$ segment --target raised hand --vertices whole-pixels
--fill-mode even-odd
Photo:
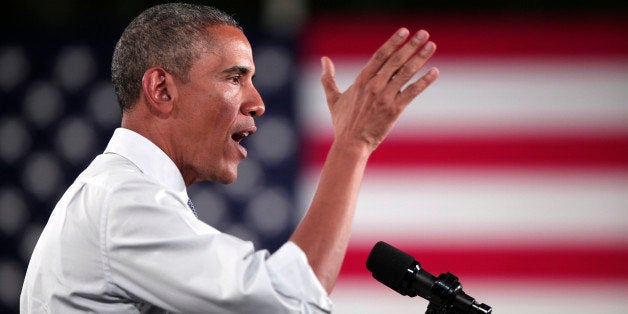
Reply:
[[[334,78],[334,65],[329,57],[323,57],[321,61],[323,69],[321,78],[332,117],[335,139],[345,145],[365,145],[371,153],[383,141],[407,105],[433,82],[437,79],[439,73],[437,68],[432,68],[414,82],[407,84],[416,73],[420,71],[436,49],[436,45],[429,40],[429,33],[421,29],[408,39],[409,31],[405,28],[401,28],[380,47],[357,77],[355,81],[344,93],[340,92]]]

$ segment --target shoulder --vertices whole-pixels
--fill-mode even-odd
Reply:
[[[141,171],[134,163],[123,157],[115,154],[102,154],[95,158],[92,162],[77,178],[75,183],[92,189],[101,190],[110,194],[124,193],[130,191],[141,189],[157,190],[161,188],[159,184]]]
[[[178,212],[181,207],[187,213],[187,198],[183,197],[181,191],[175,191],[162,184],[151,176],[146,174],[136,165],[131,161],[119,155],[113,154],[104,154],[97,157],[92,163],[77,179],[78,183],[84,186],[86,191],[93,191],[103,203],[109,213],[124,213],[136,216],[145,212],[155,214],[161,211],[172,212]]]
[[[89,206],[92,212],[104,210],[105,213],[139,205],[150,206],[155,203],[155,195],[171,195],[171,198],[176,198],[176,193],[169,193],[164,187],[140,170],[137,166],[127,159],[115,154],[102,154],[95,158],[92,162],[76,179],[66,192],[61,203],[78,205],[82,207]]]

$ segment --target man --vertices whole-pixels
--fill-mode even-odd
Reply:
[[[31,258],[21,296],[21,312],[26,313],[61,313],[84,312],[111,313],[166,312],[197,313],[253,313],[330,312],[332,308],[328,295],[333,289],[347,246],[359,188],[369,156],[383,140],[405,107],[439,75],[433,68],[416,81],[407,84],[434,52],[435,47],[423,30],[411,36],[404,27],[381,46],[348,90],[341,94],[335,82],[333,64],[329,58],[322,58],[322,81],[333,122],[335,138],[322,171],[318,188],[307,213],[286,244],[271,256],[265,251],[255,251],[250,243],[220,232],[197,219],[186,191],[187,186],[205,180],[227,184],[236,180],[238,164],[248,153],[238,142],[256,131],[254,118],[264,114],[265,106],[251,81],[255,71],[251,47],[240,27],[230,16],[210,7],[182,4],[167,4],[150,8],[138,16],[125,30],[115,48],[112,65],[112,78],[123,113],[121,128],[117,129],[104,153],[96,158],[68,189],[54,209]]]

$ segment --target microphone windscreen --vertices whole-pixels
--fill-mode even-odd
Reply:
[[[413,265],[416,262],[412,256],[403,252],[384,242],[380,241],[373,248],[368,256],[366,265],[368,270],[371,271],[374,278],[387,286],[403,295],[407,295],[403,284],[404,278],[408,275],[408,271]]]

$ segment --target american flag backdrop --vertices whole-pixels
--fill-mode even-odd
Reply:
[[[428,29],[439,48],[430,65],[442,70],[439,80],[411,104],[388,138],[371,158],[360,196],[351,242],[332,300],[338,313],[425,313],[427,301],[401,296],[373,279],[364,264],[374,243],[382,240],[414,256],[432,275],[448,272],[458,275],[466,293],[494,307],[494,313],[627,313],[628,304],[628,20],[626,10],[607,10],[608,0],[559,1],[522,3],[494,1],[455,1],[442,2],[299,0],[216,0],[209,2],[240,19],[253,46],[257,77],[255,82],[267,105],[266,114],[258,120],[259,130],[247,143],[250,155],[240,166],[238,180],[232,185],[199,184],[188,189],[203,221],[272,251],[286,241],[307,207],[333,135],[320,79],[320,56],[329,55],[335,62],[339,86],[346,89],[375,49],[399,27]],[[7,1],[0,32],[0,313],[18,313],[19,293],[31,252],[55,203],[74,179],[104,147],[121,118],[110,80],[111,52],[123,28],[137,13],[161,1],[93,2],[67,1]],[[543,4],[552,8],[546,16]]]
[[[297,110],[304,143],[302,163],[305,170],[300,180],[300,199],[304,208],[313,193],[317,176],[333,136],[320,79],[320,56],[327,55],[335,61],[337,82],[346,89],[375,49],[399,27],[426,28],[439,48],[428,65],[440,68],[441,78],[411,104],[387,140],[378,148],[370,161],[360,195],[351,242],[337,288],[332,295],[338,313],[424,313],[428,301],[403,297],[373,279],[365,267],[366,256],[377,241],[384,241],[414,256],[433,275],[450,272],[459,277],[465,292],[492,307],[496,313],[626,313],[628,306],[628,21],[617,16],[569,16],[562,18],[538,16],[464,15],[430,17],[420,14],[403,16],[367,15],[329,15],[313,18],[304,32],[301,50],[302,69]]]

